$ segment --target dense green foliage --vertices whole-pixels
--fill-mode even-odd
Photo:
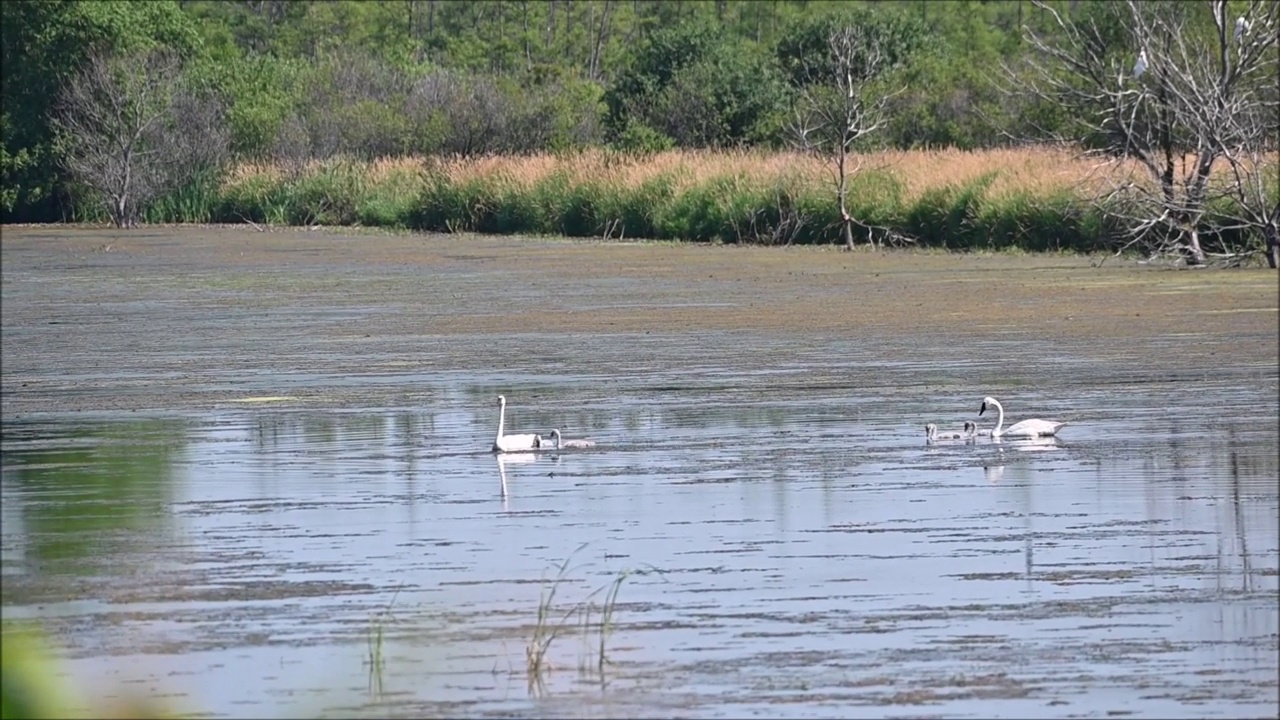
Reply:
[[[613,188],[548,184],[528,192],[418,177],[373,191],[368,172],[349,165],[385,157],[468,157],[572,152],[602,146],[634,156],[678,148],[787,148],[794,139],[788,125],[802,87],[830,73],[824,41],[838,23],[868,30],[880,40],[889,62],[877,85],[894,91],[886,124],[858,148],[991,148],[1036,132],[1069,130],[1072,114],[1031,97],[1000,93],[993,81],[1003,66],[1020,68],[1028,53],[1023,28],[1051,37],[1059,30],[1048,13],[1025,0],[849,1],[798,0],[685,2],[676,0],[385,0],[326,2],[307,0],[158,0],[146,3],[15,0],[3,3],[3,111],[0,115],[0,222],[99,218],[68,178],[66,140],[54,131],[60,93],[91,52],[125,53],[165,47],[181,56],[187,81],[218,103],[216,117],[224,118],[234,165],[270,165],[284,172],[267,186],[229,182],[210,172],[142,208],[144,219],[288,222],[351,222],[424,228],[595,234],[625,227],[627,235],[741,241],[828,242],[834,200],[812,189],[738,188],[725,178],[676,193],[660,182]],[[861,223],[891,227],[922,242],[991,246],[1095,248],[1112,242],[1106,224],[1065,196],[982,203],[978,186],[940,190],[905,203],[851,194]],[[1075,18],[1107,13],[1096,4],[1051,0],[1050,5]]]
[[[201,53],[201,42],[194,22],[175,3],[93,2],[19,2],[0,3],[0,25],[3,41],[0,45],[0,68],[3,91],[0,130],[3,134],[3,148],[0,152],[0,210],[17,218],[59,219],[57,192],[65,191],[58,165],[58,149],[49,117],[60,88],[94,48],[123,52],[159,46],[169,47],[188,57]]]
[[[884,37],[909,90],[897,103],[885,140],[900,147],[993,144],[1000,136],[983,117],[1002,115],[982,73],[1019,51],[1020,22],[1041,22],[1025,0],[930,2],[815,2],[806,0],[686,2],[667,0],[577,0],[473,2],[440,0],[350,2],[171,0],[144,3],[19,0],[3,3],[3,86],[0,212],[5,220],[51,220],[73,215],[50,118],[60,89],[93,48],[121,52],[160,46],[174,49],[187,61],[189,72],[225,97],[233,147],[240,159],[298,162],[342,155],[368,158],[396,154],[481,154],[562,150],[604,144],[648,152],[672,147],[783,146],[791,89],[836,15],[869,25]],[[993,106],[981,116],[969,106],[981,103]]]

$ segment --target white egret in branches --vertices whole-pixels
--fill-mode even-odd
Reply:
[[[1141,51],[1133,69],[1133,77],[1136,79],[1140,78],[1145,72],[1147,69],[1148,65],[1145,49]]]
[[[1237,20],[1235,24],[1234,37],[1235,41],[1239,42],[1243,36],[1249,29],[1249,24],[1245,17],[1242,14]]]

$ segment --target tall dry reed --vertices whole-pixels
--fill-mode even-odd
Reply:
[[[369,163],[339,159],[312,162],[293,174],[273,163],[245,163],[229,171],[217,187],[159,204],[154,220],[389,226],[431,231],[541,234],[760,243],[834,243],[840,239],[833,164],[826,158],[790,152],[677,150],[642,156],[595,149],[573,153],[469,158],[384,158]],[[1103,163],[1059,147],[1017,149],[889,151],[853,156],[849,204],[859,223],[856,235],[861,242],[879,236],[938,247],[1098,250],[1117,246],[1121,232],[1091,200],[1121,178],[1149,182],[1135,163]]]

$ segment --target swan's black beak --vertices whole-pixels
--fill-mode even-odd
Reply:
[[[979,416],[983,415],[985,412],[987,408],[987,403],[983,402],[980,408],[979,412]]]

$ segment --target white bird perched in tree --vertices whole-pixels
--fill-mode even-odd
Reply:
[[[1239,42],[1243,36],[1249,29],[1249,23],[1243,15],[1237,18],[1235,25],[1234,36],[1235,41]]]
[[[1140,78],[1145,72],[1148,66],[1145,50],[1141,50],[1133,69],[1133,77],[1136,79]]]

